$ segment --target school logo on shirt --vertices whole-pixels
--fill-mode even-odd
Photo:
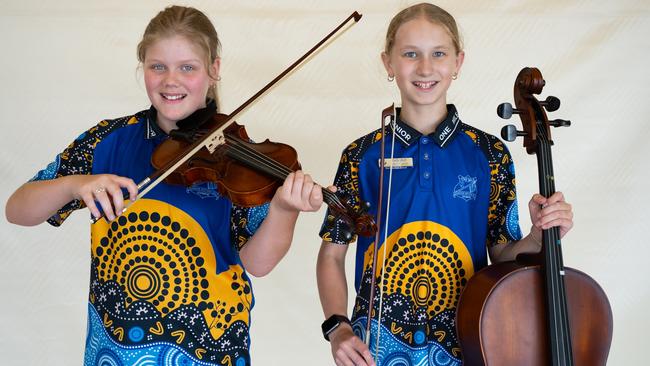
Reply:
[[[200,182],[194,184],[186,189],[187,192],[194,194],[198,196],[203,199],[208,198],[212,198],[218,200],[221,196],[215,183],[211,182]]]
[[[472,200],[476,200],[477,185],[476,187],[477,178],[475,177],[466,176],[458,175],[459,180],[454,188],[453,197],[456,198],[460,198],[466,201]]]

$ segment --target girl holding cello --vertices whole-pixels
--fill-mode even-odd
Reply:
[[[324,224],[320,234],[323,240],[318,258],[317,271],[320,297],[326,320],[322,326],[325,337],[330,343],[336,365],[459,365],[462,359],[454,324],[455,309],[463,287],[474,273],[487,265],[487,254],[493,263],[512,260],[520,253],[540,251],[543,228],[558,227],[562,237],[573,227],[571,206],[559,191],[547,198],[535,193],[528,204],[533,225],[529,234],[522,236],[518,221],[513,162],[505,145],[497,138],[462,122],[455,106],[447,103],[447,90],[458,76],[465,57],[455,20],[448,12],[432,4],[422,3],[404,9],[393,18],[388,27],[385,49],[381,56],[390,83],[394,80],[400,91],[402,104],[391,123],[356,140],[344,150],[334,184],[350,196],[355,204],[369,203],[370,214],[378,214],[381,237],[357,239],[355,278],[356,298],[351,319],[347,316],[347,288],[344,264],[349,242],[355,241],[335,224]]]
[[[255,207],[241,207],[220,194],[212,182],[197,183],[189,187],[161,183],[126,209],[123,190],[133,199],[139,193],[135,182],[148,176],[153,169],[150,161],[156,147],[168,138],[170,132],[207,114],[215,113],[217,104],[216,84],[220,79],[219,39],[212,23],[202,12],[190,7],[170,6],[159,13],[149,22],[137,50],[138,58],[143,67],[145,84],[152,108],[124,117],[102,121],[79,136],[44,169],[12,195],[5,206],[8,222],[31,227],[45,221],[59,227],[74,210],[86,207],[97,221],[91,226],[91,275],[88,310],[88,327],[84,364],[131,364],[148,358],[158,364],[183,364],[187,363],[249,365],[249,316],[254,300],[248,273],[261,277],[270,272],[288,251],[299,211],[316,211],[324,201],[321,188],[313,183],[310,176],[298,171],[289,175],[268,204]]]

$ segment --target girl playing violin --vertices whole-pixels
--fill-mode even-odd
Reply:
[[[400,90],[402,107],[397,109],[395,120],[385,127],[385,149],[381,154],[381,128],[356,140],[344,150],[334,183],[358,204],[370,202],[370,213],[376,214],[378,203],[380,163],[384,155],[383,203],[380,244],[375,248],[374,239],[360,237],[357,241],[355,280],[357,295],[351,319],[347,319],[347,289],[344,260],[350,242],[338,225],[324,225],[320,234],[323,239],[317,263],[318,284],[322,306],[327,320],[323,324],[323,332],[330,343],[336,365],[460,365],[461,357],[455,329],[455,310],[461,291],[469,278],[487,264],[488,253],[492,262],[511,260],[519,253],[540,251],[543,229],[558,226],[563,237],[573,226],[571,206],[559,191],[547,199],[535,193],[528,205],[533,225],[529,234],[523,237],[519,226],[512,160],[506,147],[499,139],[462,122],[455,106],[447,103],[447,90],[458,76],[464,60],[464,54],[455,20],[448,12],[432,4],[422,3],[402,10],[390,22],[387,33],[385,49],[381,56],[390,82],[394,80]],[[375,249],[377,254],[376,268],[373,275],[371,268]],[[374,282],[374,298],[370,299],[371,287]]]
[[[213,24],[202,12],[190,7],[171,6],[158,13],[150,22],[137,49],[138,58],[143,66],[145,85],[152,107],[129,116],[102,121],[82,134],[30,181],[19,188],[6,203],[6,216],[11,223],[28,226],[45,222],[58,227],[74,210],[87,207],[94,218],[106,217],[91,225],[91,272],[85,364],[132,364],[146,358],[157,364],[249,364],[249,319],[254,300],[248,273],[261,277],[270,272],[288,251],[299,211],[316,211],[322,203],[322,189],[300,171],[290,174],[268,204],[251,208],[239,207],[220,195],[213,182],[201,183],[186,187],[162,183],[129,206],[123,199],[123,191],[133,198],[139,193],[136,184],[152,173],[151,158],[153,151],[181,123],[191,123],[196,116],[217,111],[216,83],[220,80],[219,40]]]

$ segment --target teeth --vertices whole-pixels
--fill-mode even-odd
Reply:
[[[414,86],[415,85],[420,88],[429,88],[436,84],[435,80],[430,82],[414,82]]]
[[[168,95],[162,94],[163,97],[168,100],[177,100],[181,99],[185,97],[185,95]]]

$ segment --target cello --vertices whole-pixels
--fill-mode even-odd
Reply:
[[[542,250],[537,254],[521,254],[513,261],[490,265],[476,273],[468,282],[460,297],[457,309],[456,325],[465,365],[517,365],[590,366],[605,365],[612,339],[612,312],[607,296],[595,280],[581,271],[563,266],[559,228],[543,229]],[[496,112],[501,118],[508,119],[514,114],[519,114],[524,130],[519,132],[513,125],[504,126],[500,135],[509,142],[522,135],[527,153],[537,155],[540,194],[548,198],[556,191],[552,164],[550,127],[570,127],[570,121],[560,119],[549,121],[546,114],[560,108],[559,98],[550,96],[544,101],[538,101],[533,94],[540,94],[545,84],[541,72],[536,68],[523,68],[517,76],[514,87],[515,109],[508,103],[500,104]]]

